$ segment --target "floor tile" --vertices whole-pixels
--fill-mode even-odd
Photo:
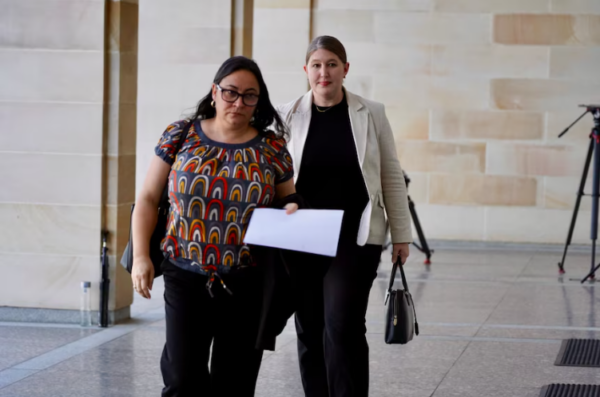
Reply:
[[[534,387],[540,389],[543,385],[551,383],[598,383],[600,379],[600,371],[596,368],[557,367],[553,365],[560,348],[560,341],[552,343],[483,342],[471,342],[441,384],[439,389],[476,390],[483,394],[487,388],[500,390],[504,387],[514,387],[524,389]],[[472,391],[465,391],[466,395],[474,395]]]
[[[547,329],[525,328],[509,328],[487,327],[483,326],[476,334],[478,337],[499,338],[533,339],[547,339],[560,340],[573,338],[586,339],[600,339],[600,328],[595,331],[587,330],[574,330],[562,329]]]
[[[300,381],[296,377],[289,379],[276,379],[264,377],[260,377],[258,380],[255,395],[255,397],[273,397],[277,396],[294,397],[305,397]]]
[[[541,386],[551,383],[600,383],[600,371],[595,368],[557,367],[553,365],[563,338],[600,338],[600,286],[596,284],[581,285],[569,279],[589,269],[589,255],[579,252],[570,253],[566,262],[567,276],[558,277],[556,264],[562,253],[557,251],[440,250],[434,253],[432,266],[423,266],[423,254],[414,250],[405,268],[422,332],[406,345],[386,345],[383,340],[386,307],[384,303],[391,267],[389,252],[382,253],[383,260],[372,288],[366,317],[367,337],[370,347],[370,397],[538,397]],[[151,301],[136,296],[132,308],[133,320],[106,330],[46,327],[0,326],[0,397],[93,397],[158,396],[162,387],[159,362],[166,337],[162,277],[155,281]],[[257,397],[304,397],[299,369],[294,321],[292,317],[278,339],[275,352],[265,352],[256,390]],[[19,369],[23,362],[33,365],[47,356],[61,352],[67,357],[38,372],[35,368]],[[80,350],[69,356],[71,344],[79,346]],[[399,278],[393,288],[402,288]]]
[[[13,327],[9,326],[0,326],[0,371],[48,352],[59,347],[86,337],[100,331],[97,329],[55,328],[17,326]]]
[[[120,350],[116,349],[96,348],[58,364],[48,369],[49,373],[77,372],[120,375],[127,374],[138,376],[151,376],[160,377],[160,371],[159,364],[161,355],[161,351],[157,350],[134,350],[126,349]]]
[[[20,382],[15,383],[0,390],[0,396],[13,397],[99,397],[154,396],[159,395],[162,388],[162,380],[154,375],[150,376],[131,376],[129,372],[118,375],[92,372],[63,372],[58,375],[54,372],[44,371],[31,376]]]
[[[560,286],[540,285],[530,285],[514,284],[489,319],[487,323],[503,324],[586,327],[600,327],[600,288],[583,285]]]

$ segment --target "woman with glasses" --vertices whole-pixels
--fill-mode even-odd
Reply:
[[[412,237],[406,186],[397,156],[392,132],[382,104],[365,99],[344,89],[343,82],[349,68],[344,47],[335,37],[321,36],[313,40],[307,51],[305,70],[312,90],[300,98],[277,109],[290,129],[289,148],[294,162],[296,189],[310,207],[318,209],[336,209],[344,211],[341,234],[336,258],[298,253],[290,254],[288,260],[297,298],[296,325],[301,375],[306,396],[361,397],[368,395],[369,365],[365,320],[369,295],[377,270],[386,233],[386,213],[390,226],[393,245],[392,261],[406,261]]]
[[[295,192],[292,162],[285,144],[285,127],[271,103],[266,85],[257,64],[245,57],[233,57],[225,62],[217,72],[211,90],[199,103],[195,114],[189,119],[175,122],[166,129],[159,141],[147,175],[136,203],[133,219],[134,260],[132,275],[135,290],[145,298],[150,298],[154,271],[149,256],[149,241],[157,219],[157,207],[164,187],[167,182],[171,206],[163,249],[166,258],[162,265],[165,285],[166,341],[161,360],[161,369],[165,386],[161,396],[253,396],[263,351],[255,349],[262,305],[263,287],[261,267],[243,241],[250,217],[255,208],[273,206],[276,198],[289,200]],[[298,204],[290,203],[285,206],[288,213],[294,213]]]

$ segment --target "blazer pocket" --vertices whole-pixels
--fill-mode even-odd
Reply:
[[[380,192],[376,194],[375,199],[376,203],[373,203],[372,221],[370,229],[371,233],[371,236],[379,240],[382,244],[385,239],[387,224],[387,220],[383,198],[382,193]]]

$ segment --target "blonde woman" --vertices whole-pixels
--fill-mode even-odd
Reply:
[[[291,103],[278,107],[279,114],[290,129],[288,147],[294,162],[296,190],[312,208],[345,210],[336,258],[290,252],[287,259],[298,299],[296,317],[300,366],[305,395],[309,397],[324,396],[334,397],[347,396],[360,397],[368,395],[369,374],[365,319],[370,289],[375,278],[386,233],[386,213],[390,224],[393,247],[392,261],[399,257],[404,264],[408,256],[412,235],[405,182],[396,151],[391,129],[382,104],[367,100],[346,90],[342,84],[349,69],[345,49],[341,42],[333,37],[321,36],[312,41],[307,52],[305,69],[311,88],[309,92]]]

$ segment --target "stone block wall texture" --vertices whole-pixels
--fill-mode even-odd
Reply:
[[[103,97],[105,5],[103,1],[35,0],[0,0],[0,186],[0,273],[0,306],[79,309],[80,280],[99,281],[99,255],[102,209]],[[97,295],[93,295],[93,307],[97,307]]]
[[[588,135],[594,121],[589,115],[560,140],[556,136],[584,111],[576,106],[585,103],[600,103],[600,0],[398,0],[314,0],[311,5],[312,21],[311,37],[328,34],[338,37],[346,47],[350,64],[346,85],[349,90],[384,104],[394,131],[400,162],[413,180],[408,190],[415,202],[427,237],[436,239],[546,243],[564,243],[587,150]],[[590,198],[584,198],[574,237],[576,243],[589,243],[590,215]],[[303,54],[305,50],[299,45],[296,52]],[[285,52],[293,52],[290,44]]]
[[[111,287],[109,306],[110,312],[128,308],[132,301],[131,281],[115,260],[126,244],[129,227],[129,208],[134,199],[137,74],[137,0],[116,1],[86,0],[0,0],[0,185],[0,272],[0,307],[43,309],[20,313],[18,318],[30,321],[76,320],[78,315],[58,314],[45,309],[80,310],[80,281],[92,281],[92,310],[98,310],[99,296],[101,230],[108,230]],[[0,311],[0,319],[7,319],[3,315],[14,311]]]
[[[140,3],[136,182],[139,190],[159,136],[169,123],[193,111],[196,104],[207,93],[218,66],[233,53],[251,53],[262,69],[274,104],[287,102],[305,93],[308,85],[302,68],[308,43],[316,35],[329,34],[340,38],[347,48],[351,68],[345,85],[353,92],[384,103],[395,134],[398,154],[412,181],[409,189],[427,236],[432,239],[546,243],[562,243],[565,239],[587,148],[591,116],[586,117],[561,140],[556,135],[583,111],[576,106],[581,103],[600,103],[600,78],[596,75],[600,57],[600,1],[589,0],[253,0],[253,27],[239,25],[248,18],[248,2],[209,0],[147,0]],[[589,242],[590,212],[589,198],[584,198],[573,242]],[[246,36],[252,31],[251,46]]]
[[[273,104],[287,103],[307,91],[307,80],[303,69],[306,49],[310,41],[311,13],[311,0],[289,0],[285,1],[263,0],[254,0],[253,56],[263,73]]]
[[[303,67],[306,48],[313,37],[324,34],[337,36],[346,45],[351,66],[345,86],[353,92],[384,103],[395,135],[398,154],[412,181],[409,188],[428,239],[547,243],[564,242],[584,162],[592,120],[588,115],[561,140],[556,135],[581,113],[579,103],[600,103],[600,0],[159,0],[0,0],[0,185],[0,272],[11,277],[0,277],[0,306],[78,310],[80,280],[99,281],[100,230],[108,228],[112,282],[111,311],[125,308],[132,302],[130,279],[116,263],[127,241],[129,208],[145,176],[154,147],[166,125],[192,112],[200,99],[207,94],[218,66],[232,54],[251,54],[262,69],[275,105],[301,96],[308,87]],[[589,242],[590,202],[584,198],[573,242]],[[99,305],[96,293],[92,305]]]

